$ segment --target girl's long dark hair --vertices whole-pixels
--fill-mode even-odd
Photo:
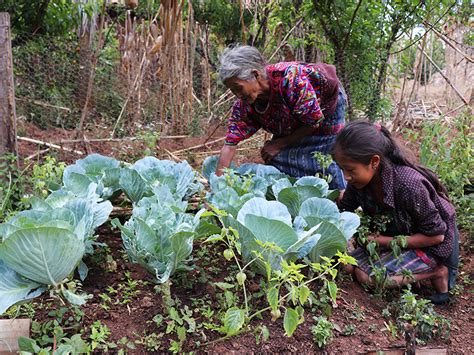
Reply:
[[[433,186],[440,195],[448,200],[448,194],[446,188],[440,181],[435,173],[429,169],[417,163],[412,153],[400,145],[385,127],[362,120],[358,120],[349,123],[341,130],[336,139],[333,149],[332,154],[337,150],[352,160],[368,165],[374,155],[379,155],[382,159],[382,166],[384,159],[389,159],[393,164],[409,166],[424,176]]]

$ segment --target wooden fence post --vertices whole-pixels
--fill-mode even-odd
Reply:
[[[13,68],[11,42],[10,17],[8,13],[4,12],[0,12],[0,156],[9,152],[17,155],[16,124],[15,97],[14,91]]]

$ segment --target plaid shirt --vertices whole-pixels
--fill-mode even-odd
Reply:
[[[257,112],[254,106],[239,100],[235,102],[228,124],[228,130],[226,136],[225,145],[235,145],[251,136],[261,128],[273,134],[277,137],[287,136],[303,125],[308,125],[315,128],[313,135],[335,135],[344,125],[344,120],[337,119],[333,115],[337,104],[339,89],[339,85],[334,66],[325,64],[305,64],[294,62],[283,62],[265,67],[270,81],[270,95],[268,107],[264,113]]]
[[[398,230],[401,235],[411,235],[419,233],[429,236],[444,235],[443,243],[424,249],[429,253],[442,259],[448,258],[453,250],[453,242],[456,231],[456,222],[455,209],[450,202],[438,194],[433,186],[422,174],[407,166],[395,165],[389,161],[384,160],[381,174],[383,186],[384,204],[382,208],[392,214]],[[360,206],[364,212],[370,215],[374,215],[373,204],[373,199],[367,189],[357,190],[349,184],[339,205],[342,210],[353,211]]]

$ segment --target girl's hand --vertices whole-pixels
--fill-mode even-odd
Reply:
[[[392,239],[394,239],[392,237],[380,235],[371,235],[367,237],[368,241],[368,242],[375,241],[379,247],[386,248],[388,248]]]

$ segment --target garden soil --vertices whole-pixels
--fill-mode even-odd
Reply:
[[[338,284],[340,290],[337,304],[333,306],[330,319],[336,326],[333,339],[323,351],[316,346],[311,333],[313,317],[321,314],[311,314],[309,308],[305,312],[305,322],[299,326],[292,338],[286,337],[283,330],[282,317],[273,323],[269,314],[264,314],[263,319],[252,322],[247,333],[221,341],[217,331],[203,330],[198,336],[188,335],[182,349],[199,353],[281,353],[285,352],[347,354],[374,354],[378,350],[384,350],[386,354],[402,354],[406,345],[403,337],[393,338],[387,328],[389,321],[396,322],[394,318],[382,318],[382,310],[388,305],[387,301],[376,298],[347,277],[339,277]],[[156,292],[151,276],[141,267],[127,261],[121,245],[120,233],[107,224],[99,228],[99,241],[107,244],[110,250],[108,259],[99,254],[88,260],[89,274],[84,283],[84,291],[94,296],[82,309],[85,313],[82,323],[87,332],[92,323],[98,320],[109,327],[111,334],[109,340],[116,342],[125,337],[133,341],[152,333],[159,334],[159,352],[167,351],[170,346],[170,335],[165,334],[166,324],[159,327],[152,320],[155,315],[166,313],[160,294]],[[456,295],[452,303],[444,306],[436,306],[435,310],[451,321],[451,333],[447,342],[440,337],[420,348],[428,348],[427,353],[434,353],[436,348],[451,354],[470,354],[474,352],[474,309],[472,300],[474,259],[471,254],[470,238],[466,232],[462,232],[462,265],[458,282],[463,288],[460,294]],[[184,276],[184,280],[172,285],[171,292],[184,305],[192,306],[190,299],[205,296],[217,302],[215,298],[216,289],[209,284],[194,282],[209,266],[196,261],[198,267]],[[95,152],[131,162],[139,158],[146,147],[142,142],[129,142],[90,143],[90,152]],[[169,159],[169,153],[203,143],[207,137],[211,141],[222,137],[226,130],[221,126],[212,137],[206,136],[172,140],[166,139],[160,140],[154,153],[158,158]],[[28,123],[21,123],[18,128],[19,135],[48,142],[72,139],[75,133],[52,127],[45,132]],[[142,280],[137,287],[138,292],[127,302],[110,303],[106,310],[100,295],[108,292],[109,287],[119,290],[127,279],[126,272],[135,280]],[[217,151],[223,141],[197,150],[191,150],[183,157],[198,169],[207,152]],[[253,148],[239,153],[236,164],[244,162],[261,162],[258,148],[263,142],[263,135]],[[19,154],[23,159],[45,148],[19,140]],[[48,154],[55,153],[60,161],[71,163],[81,157],[68,152],[51,150]],[[268,340],[257,343],[254,331],[260,325],[265,325],[271,334]],[[48,313],[50,309],[38,310],[34,318],[40,322],[49,319]],[[222,281],[228,271],[224,270],[220,273],[212,274],[211,281]],[[221,266],[225,262],[218,249],[212,260]],[[54,302],[45,295],[36,301],[53,307]],[[135,350],[128,350],[129,353],[146,353],[144,345],[137,344]],[[414,290],[425,295],[430,291],[424,286],[420,286]],[[343,330],[353,328],[350,335],[343,335]],[[203,246],[196,244],[194,254]],[[124,299],[119,291],[115,299]],[[249,285],[258,291],[258,284]],[[100,138],[89,132],[90,138]],[[196,322],[203,321],[196,317]],[[183,282],[188,286],[182,287]]]

